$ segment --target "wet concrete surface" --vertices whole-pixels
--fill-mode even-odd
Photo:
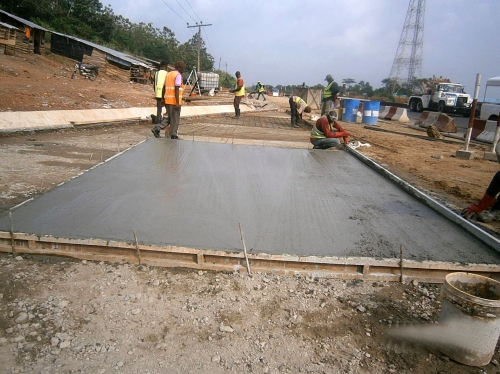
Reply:
[[[101,165],[17,208],[12,212],[14,231],[34,234],[68,238],[94,238],[133,242],[133,229],[140,243],[235,251],[241,251],[242,246],[238,224],[242,226],[247,248],[252,253],[289,254],[327,256],[356,256],[384,258],[399,258],[400,245],[404,245],[405,259],[499,264],[500,257],[475,238],[403,191],[347,152],[304,149],[295,149],[150,138],[146,141]],[[0,219],[0,231],[9,231],[9,217],[4,214]]]

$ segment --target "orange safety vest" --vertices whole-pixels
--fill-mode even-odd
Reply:
[[[173,70],[175,71],[168,72],[165,79],[165,104],[176,105],[175,90],[175,81],[176,77],[180,74],[177,70]],[[181,86],[179,88],[179,105],[182,105],[182,97],[184,86],[181,82]]]

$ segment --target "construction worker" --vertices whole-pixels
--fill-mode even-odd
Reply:
[[[265,94],[266,90],[264,84],[263,86],[259,80],[257,83],[257,88],[256,86],[258,93],[257,100],[259,100],[260,95],[262,95],[265,102],[266,100]]]
[[[339,146],[341,144],[338,138],[343,138],[344,145],[348,145],[348,138],[350,134],[336,121],[337,118],[334,111],[331,111],[325,115],[319,118],[311,130],[310,141],[313,145],[313,149],[326,149]]]
[[[235,116],[231,118],[238,119],[240,116],[240,111],[239,106],[241,101],[245,94],[245,90],[244,81],[239,71],[238,70],[235,74],[237,81],[236,79],[236,84],[235,89],[231,90],[232,91],[230,92],[235,94],[234,103],[233,101],[235,112]]]
[[[178,139],[178,128],[180,120],[180,116],[182,101],[182,96],[184,88],[182,74],[185,70],[186,64],[181,61],[175,62],[175,69],[167,74],[165,80],[165,104],[167,111],[168,121],[163,121],[158,124],[151,130],[156,138],[160,138],[160,130],[164,129],[170,124],[169,134],[171,139]]]
[[[303,112],[310,113],[311,111],[311,107],[307,105],[307,104],[303,99],[298,96],[291,96],[289,100],[290,109],[291,113],[291,126],[298,129],[299,125],[297,124],[297,120],[298,116],[302,121],[302,114]]]
[[[343,97],[347,97],[347,91],[346,82],[343,82],[342,86],[340,90],[340,96]]]
[[[155,93],[156,104],[157,110],[157,114],[154,123],[159,124],[162,119],[162,109],[164,105],[165,84],[165,80],[167,73],[168,60],[163,60],[160,64],[160,69],[154,73],[154,86],[153,86]]]
[[[322,116],[331,110],[332,102],[336,108],[338,105],[338,97],[339,89],[338,85],[334,80],[331,74],[328,74],[325,79],[329,84],[324,88],[323,93],[323,101],[321,113]]]
[[[483,222],[490,222],[493,220],[500,220],[500,203],[497,198],[500,191],[500,171],[498,171],[492,179],[482,199],[477,204],[473,204],[462,210],[461,215],[465,218],[476,220]],[[499,164],[500,162],[500,142],[498,142],[495,147],[495,151]],[[488,211],[486,210],[492,208]]]

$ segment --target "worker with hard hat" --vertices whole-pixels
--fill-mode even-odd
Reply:
[[[331,74],[328,74],[325,79],[329,84],[324,88],[323,92],[323,96],[322,105],[321,115],[324,115],[331,110],[332,104],[336,107],[338,106],[338,97],[339,89],[338,85],[333,78]]]
[[[311,108],[303,99],[298,96],[291,96],[289,100],[290,109],[291,113],[291,126],[295,128],[297,128],[300,126],[296,123],[298,118],[302,119],[302,114],[303,112],[307,113],[311,113]]]
[[[265,101],[266,101],[265,92],[266,90],[264,85],[259,81],[258,81],[256,86],[258,93],[257,100],[259,100],[260,95],[262,95],[264,100]]]
[[[310,141],[313,145],[313,149],[326,149],[339,146],[341,144],[339,138],[343,138],[344,145],[348,145],[348,138],[350,134],[336,121],[337,118],[334,111],[330,111],[324,116],[320,117],[312,128],[310,136]]]

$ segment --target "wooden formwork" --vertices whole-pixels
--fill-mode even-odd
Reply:
[[[15,255],[23,254],[65,257],[84,260],[139,264],[154,266],[218,271],[247,272],[244,252],[233,252],[170,246],[157,246],[133,243],[92,239],[69,239],[20,233],[0,232],[0,252],[11,253]],[[415,280],[421,282],[442,283],[446,275],[452,272],[469,272],[479,274],[496,279],[500,279],[500,265],[451,263],[447,262],[406,260],[402,258],[380,259],[361,257],[327,257],[288,255],[253,254],[248,255],[251,272],[266,272],[284,275],[299,275],[315,277],[345,279],[358,279],[368,281],[402,281],[407,282]]]

